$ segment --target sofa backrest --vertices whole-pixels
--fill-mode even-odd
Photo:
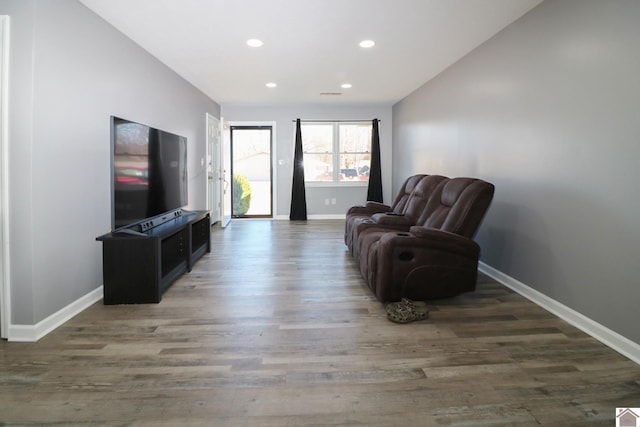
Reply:
[[[439,229],[467,237],[472,238],[479,226],[492,200],[494,193],[494,185],[477,178],[450,178],[439,183],[417,221],[416,225]]]
[[[447,179],[446,177],[439,175],[426,175],[416,184],[409,197],[406,202],[405,209],[401,212],[404,216],[414,220],[414,221],[418,219],[423,211],[430,197],[442,181]]]
[[[423,174],[418,174],[409,177],[405,181],[397,194],[396,198],[391,206],[392,212],[400,214],[404,212],[407,202],[412,192],[418,183],[427,175]]]

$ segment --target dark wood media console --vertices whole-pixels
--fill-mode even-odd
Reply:
[[[210,215],[208,211],[184,211],[181,216],[144,232],[126,229],[106,234],[95,239],[103,243],[103,261],[104,305],[119,304],[156,303],[160,302],[163,292],[180,276],[191,269],[194,263],[211,249],[210,235],[211,231]]]

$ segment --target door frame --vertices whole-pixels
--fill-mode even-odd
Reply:
[[[8,331],[11,320],[10,276],[9,235],[9,217],[8,213],[9,203],[8,142],[8,89],[9,33],[10,17],[6,15],[0,15],[0,338],[8,338]]]
[[[219,184],[221,170],[220,165],[221,160],[220,155],[221,150],[220,146],[222,137],[221,120],[209,113],[206,113],[207,175],[207,210],[209,210],[211,215],[211,222],[214,223],[221,220],[222,216],[221,209],[221,188]]]
[[[231,169],[230,136],[230,128],[228,123],[222,117],[220,118],[222,134],[219,153],[220,163],[219,167],[220,203],[221,219],[220,224],[221,228],[226,228],[230,223],[232,215],[231,184],[230,167]]]
[[[277,148],[276,125],[276,121],[229,121],[224,124],[228,125],[229,131],[233,127],[246,127],[248,128],[271,127],[271,217],[265,219],[272,219],[276,218],[277,206]]]

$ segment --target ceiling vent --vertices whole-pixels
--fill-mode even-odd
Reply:
[[[323,96],[339,96],[343,94],[340,92],[321,92],[320,95]]]

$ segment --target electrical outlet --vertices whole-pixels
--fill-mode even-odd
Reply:
[[[334,205],[336,204],[336,198],[332,198],[331,200],[331,204]]]
[[[329,205],[330,204],[330,200],[331,199],[327,198],[325,200],[325,205]]]

